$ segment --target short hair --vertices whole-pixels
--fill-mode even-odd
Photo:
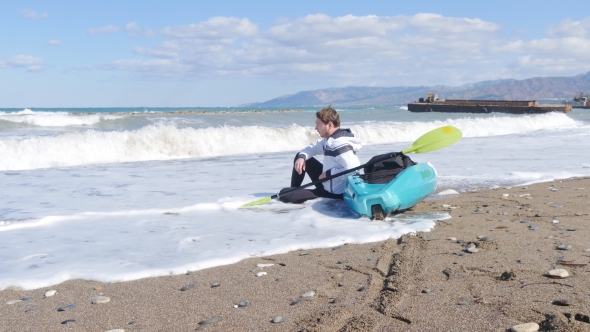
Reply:
[[[329,105],[328,107],[324,108],[317,112],[316,113],[316,117],[322,121],[326,126],[329,122],[333,122],[334,127],[339,128],[340,126],[340,122],[339,115],[336,110]]]

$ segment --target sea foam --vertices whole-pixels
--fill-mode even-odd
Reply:
[[[93,164],[214,157],[247,154],[283,152],[299,149],[319,138],[313,128],[295,125],[284,127],[252,126],[227,126],[203,128],[180,128],[169,125],[149,125],[136,130],[116,131],[102,131],[92,130],[64,133],[53,136],[39,136],[23,138],[0,138],[0,170],[21,170],[56,167],[64,167]],[[461,129],[465,137],[478,137],[517,134],[546,129],[564,129],[582,126],[581,122],[572,119],[562,114],[552,113],[548,114],[516,117],[468,118],[426,122],[377,122],[357,124],[350,127],[365,145],[404,142],[411,142],[426,132],[441,126],[452,125]]]
[[[13,228],[0,233],[2,244],[13,248],[23,241],[29,243],[25,248],[0,252],[0,267],[11,267],[0,269],[0,290],[13,286],[31,289],[49,286],[71,279],[83,279],[107,282],[132,280],[141,278],[181,273],[234,263],[246,258],[279,254],[294,250],[331,247],[348,243],[360,243],[380,241],[410,233],[430,231],[435,225],[435,221],[451,218],[448,214],[422,214],[390,217],[383,223],[371,223],[349,211],[343,201],[329,200],[319,200],[304,203],[305,208],[286,212],[281,202],[269,202],[265,211],[236,208],[253,197],[223,198],[213,203],[224,210],[209,210],[198,204],[176,209],[179,215],[166,215],[163,210],[122,211],[82,213],[58,216],[59,221],[53,224],[38,225],[33,229]],[[235,203],[228,207],[229,200]]]
[[[33,111],[29,109],[17,112],[0,112],[0,121],[5,121],[11,123],[17,123],[42,127],[57,127],[80,126],[88,126],[96,124],[102,121],[118,119],[124,116],[120,115],[98,114],[74,114],[66,112],[55,112]]]

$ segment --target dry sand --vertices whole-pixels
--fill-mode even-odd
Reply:
[[[5,290],[0,292],[0,331],[107,331],[115,328],[130,331],[505,331],[518,324],[534,322],[541,326],[541,331],[590,331],[590,252],[583,250],[589,248],[590,210],[588,206],[590,177],[536,184],[529,186],[476,191],[443,200],[423,202],[413,208],[415,212],[449,212],[453,219],[438,222],[433,231],[382,242],[294,252],[245,260],[236,264],[199,271],[190,274],[159,277],[119,283],[104,283],[76,280],[37,290]],[[571,277],[553,280],[545,275],[553,268],[564,268]],[[110,303],[91,304],[91,298],[99,295],[110,297]],[[472,242],[480,251],[470,254],[463,250]],[[218,316],[220,321],[202,326],[198,322]],[[59,313],[56,308],[75,303],[76,307]],[[6,302],[33,295],[31,300],[10,304]],[[44,299],[43,294],[50,289],[58,290],[56,295]],[[312,298],[304,299],[299,296],[310,291],[316,292]],[[572,245],[571,250],[557,250],[562,243]],[[283,323],[271,323],[277,315],[285,318]],[[250,301],[250,306],[234,308],[239,302]],[[269,267],[257,268],[257,264],[275,264]],[[195,287],[185,291],[179,289],[191,284]],[[537,225],[539,230],[529,230],[530,225]],[[485,242],[477,236],[492,237]],[[257,277],[262,270],[268,274]]]

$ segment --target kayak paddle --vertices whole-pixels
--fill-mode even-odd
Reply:
[[[402,151],[403,154],[414,153],[424,153],[438,150],[453,144],[462,137],[462,133],[458,128],[451,126],[444,126],[428,132],[417,139],[409,148]],[[281,195],[289,194],[294,191],[298,190],[338,177],[355,171],[390,158],[394,157],[396,153],[389,153],[380,158],[369,163],[364,164],[310,183],[284,191]],[[243,205],[240,207],[249,207],[263,204],[279,197],[279,194],[275,194]]]
[[[444,126],[430,131],[418,138],[409,148],[402,151],[403,154],[414,153],[424,153],[438,150],[453,144],[462,137],[462,132],[458,128],[451,126]]]

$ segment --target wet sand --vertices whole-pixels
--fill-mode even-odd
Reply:
[[[432,232],[406,235],[399,239],[367,244],[350,244],[332,248],[290,252],[285,254],[247,259],[235,264],[190,273],[115,283],[74,280],[50,287],[28,291],[9,289],[0,292],[0,331],[108,331],[114,329],[129,331],[507,331],[514,325],[533,322],[539,325],[542,331],[590,331],[590,249],[590,211],[589,202],[590,178],[578,178],[517,187],[480,190],[445,199],[419,203],[411,212],[448,212],[453,218],[438,222]],[[546,276],[550,269],[565,269],[570,275],[562,280]],[[110,297],[109,303],[92,304],[91,299],[96,296]],[[56,295],[44,299],[47,290],[58,290]],[[27,296],[33,299],[10,304],[6,303]],[[70,304],[77,305],[62,312],[56,309]],[[556,249],[561,245],[571,245],[569,250]],[[468,246],[478,250],[472,253],[464,251]],[[301,297],[308,292],[315,293],[310,298]],[[201,323],[210,318],[217,322],[206,324]],[[284,322],[272,323],[280,315]],[[256,264],[275,264],[261,268]]]

